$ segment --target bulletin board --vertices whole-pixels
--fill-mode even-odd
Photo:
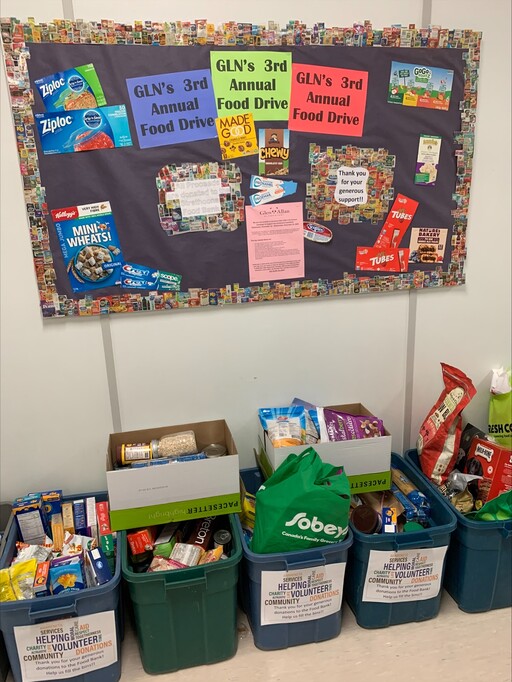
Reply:
[[[466,232],[473,156],[480,32],[394,26],[377,31],[369,22],[339,29],[291,22],[282,28],[271,22],[266,26],[232,22],[216,26],[205,21],[121,24],[113,22],[56,21],[48,24],[2,20],[2,39],[42,316],[57,317],[210,306],[464,285],[465,280]]]

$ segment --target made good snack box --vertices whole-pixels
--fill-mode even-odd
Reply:
[[[231,433],[224,419],[211,421],[169,426],[110,434],[107,455],[107,482],[110,506],[110,517],[112,530],[121,530],[182,520],[205,517],[211,514],[240,513],[239,457]],[[165,435],[190,430],[194,432],[198,450],[212,443],[223,444],[227,450],[226,455],[209,459],[179,462],[160,466],[150,466],[139,468],[115,468],[117,446],[128,443],[145,443]]]
[[[315,443],[311,445],[317,452],[324,462],[338,466],[342,466],[349,479],[352,493],[377,491],[389,489],[391,482],[391,436],[385,428],[385,436],[343,441]],[[258,460],[265,469],[265,458],[271,470],[275,470],[291,453],[298,454],[310,446],[306,444],[299,446],[292,446],[275,448],[260,423],[259,430],[260,447]],[[372,413],[360,403],[342,405],[324,406],[330,409],[356,415],[375,417]]]

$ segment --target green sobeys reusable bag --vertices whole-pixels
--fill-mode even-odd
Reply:
[[[350,502],[350,485],[343,468],[323,463],[317,452],[311,447],[298,455],[290,454],[274,473],[260,488],[256,494],[256,510],[254,534],[251,543],[251,550],[256,553],[279,553],[302,550],[343,541],[347,534]]]

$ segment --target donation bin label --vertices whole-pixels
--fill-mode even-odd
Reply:
[[[341,609],[342,594],[346,562],[319,566],[308,569],[300,569],[289,571],[263,571],[261,575],[261,625],[265,625],[300,622],[318,619],[334,614]]]
[[[40,682],[46,680],[64,679],[84,675],[114,664],[118,659],[115,617],[114,610],[82,617],[59,620],[54,620],[34,625],[15,627],[14,631],[21,670],[21,675],[24,682]]]
[[[362,598],[362,602],[381,602],[385,603],[419,601],[435,598],[440,592],[444,558],[447,550],[447,546],[437,548],[429,549],[418,549],[396,552],[371,550],[370,553]]]

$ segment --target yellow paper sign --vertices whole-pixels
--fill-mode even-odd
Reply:
[[[250,112],[238,114],[215,119],[222,157],[222,159],[228,159],[250,155],[258,154],[258,147],[253,116]]]

